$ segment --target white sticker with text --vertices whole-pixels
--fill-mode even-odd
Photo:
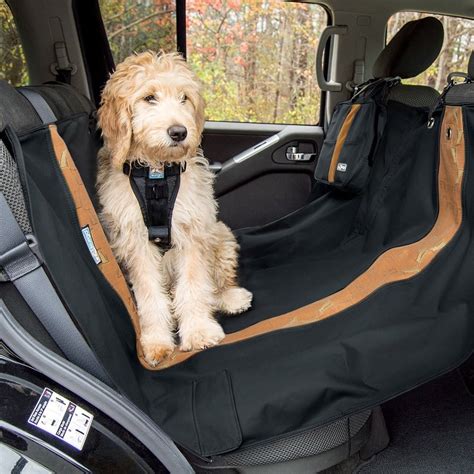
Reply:
[[[69,444],[79,450],[82,450],[93,420],[93,415],[52,390],[45,388],[28,421],[32,425],[51,434]]]

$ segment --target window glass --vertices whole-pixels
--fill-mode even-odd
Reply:
[[[159,51],[163,50],[168,52],[176,50],[176,16],[174,0],[99,0],[100,8],[115,63],[118,63],[134,52],[149,50]]]
[[[445,87],[448,73],[455,72],[467,72],[467,67],[470,54],[474,48],[474,20],[448,16],[438,15],[416,12],[398,12],[390,18],[387,27],[387,43],[398,32],[403,25],[409,21],[423,18],[427,16],[433,16],[439,19],[443,23],[445,35],[443,47],[441,52],[436,60],[427,70],[416,77],[403,81],[409,84],[428,85],[440,91]]]
[[[19,86],[28,84],[28,73],[22,46],[20,40],[12,14],[5,1],[0,0],[0,55],[1,59],[0,64],[0,79],[4,80],[15,86]]]
[[[279,0],[188,0],[186,4],[187,28],[187,59],[203,83],[208,120],[297,124],[314,124],[318,122],[321,96],[315,77],[315,59],[318,40],[328,21],[326,12],[320,5],[283,2]]]

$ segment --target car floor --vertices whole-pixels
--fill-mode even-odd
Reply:
[[[468,390],[458,369],[397,398],[382,406],[391,440],[389,446],[383,451],[358,467],[354,472],[359,474],[384,473],[474,473],[474,397]]]

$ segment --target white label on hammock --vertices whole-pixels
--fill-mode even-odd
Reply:
[[[337,171],[344,172],[347,170],[347,164],[345,163],[338,163],[337,166]]]
[[[163,179],[164,177],[164,171],[160,169],[156,168],[150,168],[149,171],[149,179]]]
[[[91,255],[94,261],[97,265],[101,263],[102,261],[98,252],[95,246],[89,226],[86,226],[81,229],[85,241]]]
[[[82,450],[92,424],[93,419],[93,415],[52,390],[46,387],[27,422],[42,430],[47,432],[60,439],[77,449]]]

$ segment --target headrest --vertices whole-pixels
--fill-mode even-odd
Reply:
[[[3,80],[0,80],[0,128],[3,129],[7,123],[11,125],[16,132],[20,133],[37,127],[41,125],[41,121],[30,103],[7,82]]]
[[[471,53],[468,66],[468,74],[470,77],[470,78],[474,79],[474,49]]]
[[[405,24],[386,46],[382,51],[375,62],[373,69],[374,78],[391,77],[398,76],[402,78],[409,78],[414,77],[423,72],[433,63],[440,53],[443,44],[444,36],[444,29],[442,23],[434,17],[429,17],[409,22]]]

